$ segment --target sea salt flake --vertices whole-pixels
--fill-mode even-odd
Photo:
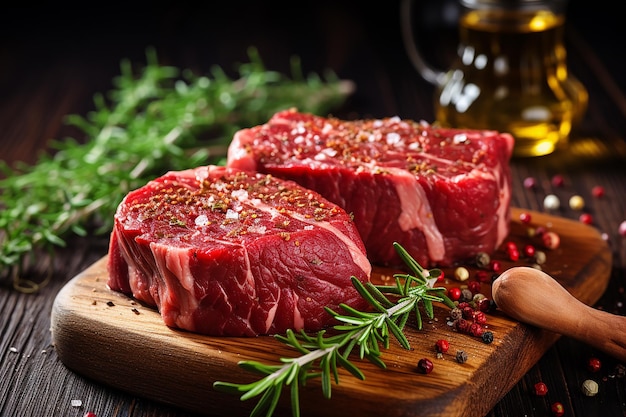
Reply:
[[[265,234],[266,232],[266,226],[262,226],[252,225],[247,228],[248,233]]]
[[[386,135],[386,141],[388,145],[395,145],[400,143],[401,142],[401,138],[399,134],[395,132],[391,132]]]
[[[467,136],[468,135],[460,133],[462,134],[455,134],[453,138],[453,143],[455,144],[459,144],[463,143],[467,141]]]
[[[198,226],[206,226],[208,223],[208,217],[205,215],[198,215],[195,220],[195,224]]]
[[[231,196],[235,199],[239,201],[244,201],[248,199],[248,192],[244,189],[238,189],[233,191],[232,190]]]
[[[76,399],[72,399],[71,402],[71,406],[74,407],[82,407],[82,400]]]
[[[226,218],[229,219],[235,219],[235,220],[239,219],[239,214],[235,211],[231,209],[228,209],[226,213]]]

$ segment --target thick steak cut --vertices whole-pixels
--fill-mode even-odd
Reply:
[[[265,124],[242,130],[236,134],[229,148],[227,166],[257,171],[293,180],[306,187],[314,190],[351,213],[365,244],[370,262],[381,265],[397,266],[401,263],[391,243],[397,241],[424,266],[449,266],[472,258],[479,252],[493,253],[509,232],[510,178],[509,162],[514,142],[512,136],[493,131],[459,130],[436,128],[424,122],[420,123],[395,117],[382,119],[349,121],[304,114],[291,109],[276,114]]]
[[[365,308],[366,304],[351,284],[352,275],[365,283],[370,277],[371,269],[363,243],[351,218],[345,211],[317,194],[294,183],[265,174],[252,173],[225,167],[208,166],[179,172],[171,172],[128,194],[118,207],[110,242],[108,287],[126,293],[147,304],[156,306],[168,326],[214,336],[247,336],[282,333],[288,329],[316,331],[330,324],[333,318],[324,310],[325,305],[336,310],[341,302],[357,308]]]

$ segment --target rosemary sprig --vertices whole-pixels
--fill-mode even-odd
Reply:
[[[268,416],[273,415],[284,388],[290,387],[292,413],[294,417],[300,416],[299,395],[299,386],[314,378],[320,378],[323,397],[330,399],[332,382],[339,384],[338,368],[342,367],[355,377],[364,381],[365,376],[356,363],[349,358],[353,351],[358,350],[358,358],[365,359],[383,369],[387,368],[382,359],[380,346],[389,347],[391,334],[404,349],[410,349],[410,344],[403,331],[411,314],[415,315],[418,329],[422,328],[420,304],[430,319],[434,317],[433,302],[441,302],[453,309],[455,304],[446,296],[444,287],[433,287],[434,282],[441,273],[439,269],[425,270],[396,242],[393,246],[413,274],[394,274],[395,286],[380,286],[369,283],[363,284],[356,277],[351,277],[352,283],[361,296],[371,305],[372,311],[362,312],[342,303],[343,315],[326,307],[327,312],[341,323],[332,327],[332,335],[323,330],[314,335],[288,330],[285,335],[275,335],[277,339],[298,351],[302,355],[294,358],[281,358],[281,365],[268,365],[253,361],[241,361],[239,367],[264,376],[260,380],[245,384],[216,381],[213,387],[220,391],[238,395],[242,401],[261,396],[251,413],[251,417],[263,415]]]
[[[350,82],[338,80],[332,73],[328,73],[325,80],[315,73],[304,78],[297,56],[292,61],[292,79],[275,71],[266,70],[256,50],[252,47],[249,51],[250,62],[238,65],[239,78],[231,79],[221,67],[215,66],[208,75],[198,76],[189,71],[159,64],[154,49],[147,49],[147,65],[136,73],[128,60],[121,61],[121,74],[113,80],[114,88],[107,97],[98,93],[94,98],[95,109],[85,117],[74,115],[67,116],[67,123],[79,129],[85,136],[79,140],[70,138],[52,142],[50,153],[43,153],[35,165],[19,163],[12,166],[0,159],[0,278],[12,276],[14,288],[29,292],[36,291],[40,284],[22,278],[22,271],[35,251],[52,252],[55,247],[64,246],[69,234],[84,235],[91,233],[98,234],[110,231],[113,215],[118,204],[127,193],[169,170],[181,170],[209,163],[222,163],[227,146],[236,130],[265,122],[277,111],[291,107],[317,114],[325,114],[342,103],[352,90]]]

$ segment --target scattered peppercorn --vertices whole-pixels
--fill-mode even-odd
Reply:
[[[112,301],[108,301],[107,304],[107,306],[112,307],[116,305],[112,302]]]
[[[591,214],[587,213],[584,213],[579,216],[579,221],[585,224],[589,224],[588,225],[593,223],[593,218]]]
[[[590,357],[587,363],[587,369],[592,372],[598,372],[601,368],[602,365],[600,360],[599,359],[595,357]]]
[[[622,222],[621,223],[618,230],[620,235],[623,237],[626,237],[626,220]]]
[[[457,287],[453,287],[448,290],[448,297],[453,301],[458,301],[461,297],[461,289]]]
[[[92,412],[88,412],[86,413],[85,413],[83,417],[96,417],[98,416],[94,413]]]
[[[472,320],[474,315],[474,310],[471,306],[467,305],[466,306],[462,308],[462,315],[464,319],[468,320]]]
[[[487,320],[485,313],[481,311],[475,311],[473,314],[473,320],[480,325],[486,324]]]
[[[542,237],[542,241],[544,246],[549,249],[555,249],[559,247],[560,243],[560,239],[559,235],[554,232],[550,231],[549,232],[545,232]]]
[[[548,194],[544,199],[543,203],[544,209],[549,210],[555,210],[559,209],[560,205],[560,201],[558,197],[556,195],[552,194]]]
[[[433,362],[426,358],[421,358],[418,363],[417,368],[420,373],[427,374],[431,373],[434,367]]]
[[[476,279],[480,282],[490,282],[491,280],[490,276],[488,272],[483,270],[478,270],[475,275]]]
[[[496,260],[492,260],[490,263],[490,268],[493,272],[498,273],[501,271],[502,267],[500,262]]]
[[[524,224],[528,224],[530,223],[532,218],[530,213],[526,212],[522,212],[519,217],[521,222]]]
[[[551,181],[554,186],[559,187],[563,186],[565,182],[563,176],[558,174],[553,176]]]
[[[538,382],[534,385],[535,395],[540,396],[544,396],[547,394],[548,390],[547,386],[546,385],[544,382]]]
[[[448,341],[444,339],[441,339],[436,342],[435,347],[436,351],[440,353],[446,353],[449,349],[449,343]]]
[[[491,300],[487,298],[483,298],[477,302],[477,306],[480,311],[487,313],[493,310],[495,306],[493,300]]]
[[[585,202],[583,198],[581,196],[577,195],[573,195],[569,200],[569,205],[572,210],[582,210],[585,206]]]
[[[565,412],[564,410],[564,406],[559,402],[556,402],[552,404],[551,409],[552,412],[555,417],[559,417],[563,416]]]
[[[459,281],[464,281],[468,279],[469,277],[469,271],[464,267],[457,267],[454,272],[454,278]]]
[[[584,395],[589,397],[594,396],[598,393],[598,388],[599,390],[598,384],[593,380],[588,379],[584,381],[581,388]]]
[[[472,291],[467,288],[463,288],[461,291],[461,296],[460,300],[463,301],[468,302],[466,301],[471,301],[473,297]]]
[[[462,350],[458,350],[456,353],[455,358],[457,362],[462,364],[468,361],[468,356],[466,352]]]
[[[460,318],[454,322],[455,329],[459,332],[465,334],[469,333],[469,330],[472,323],[470,321],[463,318]]]
[[[486,344],[490,344],[493,342],[494,338],[493,332],[489,331],[485,331],[482,335],[482,341]]]
[[[479,268],[484,268],[488,266],[491,260],[490,255],[485,252],[479,252],[476,256],[475,260],[476,264]]]
[[[602,198],[605,194],[605,189],[601,186],[594,186],[592,189],[592,195],[596,198]]]
[[[545,252],[541,251],[535,251],[534,257],[535,261],[538,265],[544,265],[547,259]]]
[[[470,324],[469,330],[469,334],[474,337],[481,337],[484,332],[484,331],[483,327],[479,324],[475,322]]]
[[[451,310],[450,311],[450,318],[454,321],[458,320],[458,319],[462,318],[462,310],[457,307],[456,307]]]
[[[478,281],[471,281],[466,285],[468,285],[468,289],[474,294],[480,292],[481,286],[480,282]]]
[[[536,250],[534,246],[529,244],[528,244],[524,246],[523,251],[524,256],[528,258],[533,258],[535,254]]]
[[[535,178],[533,177],[528,177],[524,179],[523,183],[524,187],[528,189],[532,189],[536,187],[537,182]]]

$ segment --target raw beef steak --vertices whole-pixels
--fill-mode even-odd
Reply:
[[[332,318],[324,309],[325,305],[336,310],[341,302],[357,308],[365,308],[366,304],[351,284],[352,275],[364,282],[370,279],[371,266],[366,256],[364,245],[350,216],[343,210],[314,192],[289,181],[279,179],[267,174],[251,173],[232,168],[208,166],[179,172],[171,172],[128,194],[118,207],[110,242],[108,287],[129,294],[141,301],[157,308],[168,326],[214,336],[251,336],[284,332],[288,329],[316,331],[330,324]]]
[[[382,119],[348,121],[305,114],[292,110],[276,113],[266,124],[238,131],[228,150],[228,166],[257,171],[296,181],[303,186],[314,190],[351,213],[365,244],[370,262],[381,265],[397,266],[401,263],[391,244],[398,242],[424,266],[448,266],[473,257],[480,252],[492,253],[500,244],[509,232],[510,178],[509,162],[514,144],[512,136],[493,131],[459,130],[436,128],[424,122],[419,123],[394,117]]]

